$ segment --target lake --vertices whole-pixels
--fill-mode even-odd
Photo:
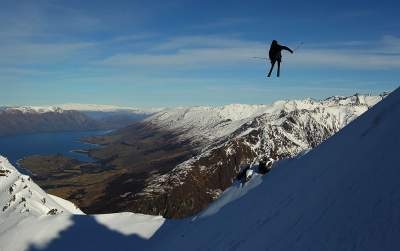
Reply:
[[[17,160],[30,155],[46,155],[59,153],[82,161],[90,162],[94,161],[90,157],[83,153],[72,152],[72,150],[96,148],[98,146],[96,145],[86,143],[79,141],[82,137],[103,135],[112,131],[109,130],[103,130],[101,131],[91,131],[69,132],[36,133],[0,137],[0,155],[7,157],[10,162],[15,165]]]

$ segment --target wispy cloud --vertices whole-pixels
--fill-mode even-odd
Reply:
[[[100,27],[98,18],[85,15],[78,10],[64,7],[48,1],[38,1],[34,3],[30,1],[21,1],[21,4],[4,5],[0,10],[0,63],[2,67],[13,67],[32,64],[44,65],[62,61],[75,56],[81,52],[90,48],[95,44],[94,42],[84,41],[76,36],[77,33],[95,29],[95,27]]]
[[[290,59],[286,60],[289,65],[305,67],[325,67],[348,68],[372,70],[373,69],[400,69],[400,55],[389,54],[385,54],[377,52],[344,50],[322,50],[306,49],[296,53]]]
[[[148,52],[124,53],[119,53],[106,58],[98,62],[99,65],[112,66],[139,66],[146,67],[151,66],[191,68],[196,67],[205,68],[218,65],[222,66],[239,64],[245,61],[251,62],[253,57],[257,55],[262,55],[266,54],[265,44],[257,41],[249,41],[238,38],[235,36],[215,36],[205,35],[203,36],[198,35],[194,36],[184,36],[166,39],[165,41],[150,45],[144,49]]]
[[[6,4],[0,8],[0,41],[16,39],[47,39],[59,36],[66,38],[74,34],[78,34],[82,32],[95,31],[101,29],[103,26],[99,18],[87,14],[78,9],[71,8],[49,1],[22,1],[18,4]]]
[[[9,45],[5,45],[0,48],[0,53],[3,57],[0,57],[0,64],[5,65],[16,65],[37,64],[41,65],[45,64],[49,64],[55,62],[59,62],[77,55],[81,51],[93,46],[95,44],[86,42],[68,43],[42,43],[24,42],[20,42],[15,44]]]
[[[354,43],[346,43],[346,41],[342,42],[340,47],[321,49],[307,48],[300,50],[294,54],[290,61],[288,59],[289,64],[307,66],[326,66],[344,68],[350,67],[351,68],[371,70],[372,69],[400,69],[400,38],[395,36],[388,35],[377,41],[369,41]]]
[[[108,40],[106,40],[103,42],[112,44],[113,43],[126,42],[130,42],[146,40],[147,39],[156,37],[159,34],[154,33],[150,33],[146,32],[148,33],[137,33],[133,34],[123,35],[116,36]]]
[[[236,37],[218,36],[185,36],[181,37],[172,38],[148,48],[149,53],[120,53],[101,60],[100,65],[117,66],[159,66],[171,68],[172,67],[205,67],[214,66],[251,65],[253,56],[264,57],[267,53],[268,45],[261,42],[242,39]],[[340,41],[335,43],[330,48],[326,46],[322,47],[317,44],[309,46],[306,44],[292,55],[286,57],[289,65],[303,67],[331,67],[340,68],[373,69],[395,69],[400,68],[400,38],[393,36],[386,36],[377,41]]]
[[[383,43],[384,48],[387,52],[400,53],[400,37],[398,37],[390,35],[385,35],[382,40],[382,45]]]
[[[191,36],[182,36],[170,38],[166,39],[166,41],[162,41],[150,49],[156,51],[171,50],[175,49],[177,50],[181,49],[198,48],[249,48],[263,46],[257,41],[253,42],[251,41],[245,40],[236,35],[225,36],[207,35],[195,35]]]
[[[240,25],[248,25],[256,21],[256,19],[254,18],[246,18],[240,17],[242,18],[234,17],[223,17],[210,22],[208,22],[192,26],[193,29],[209,29],[233,27],[236,27]]]
[[[221,35],[213,35],[201,34],[181,36],[164,36],[154,33],[118,33],[113,36],[109,35],[100,39],[91,40],[86,36],[76,35],[80,33],[102,31],[104,24],[100,18],[83,12],[79,9],[71,8],[51,2],[46,1],[33,4],[29,2],[19,5],[13,5],[15,9],[1,8],[0,13],[0,64],[4,67],[14,67],[29,64],[35,64],[42,65],[68,61],[70,63],[81,65],[91,62],[90,67],[112,67],[133,66],[140,68],[160,67],[172,70],[178,70],[188,68],[229,67],[233,66],[252,67],[257,62],[252,57],[266,57],[269,44],[261,41],[247,39],[239,34]],[[353,40],[324,43],[307,43],[294,54],[284,58],[287,65],[297,67],[323,67],[369,69],[400,69],[400,38],[392,35],[387,35],[376,41]],[[253,22],[254,18],[234,18],[222,17],[212,22],[205,23],[214,26],[233,26]],[[370,15],[369,11],[356,12],[342,12],[348,16]],[[140,47],[131,48],[140,43]]]

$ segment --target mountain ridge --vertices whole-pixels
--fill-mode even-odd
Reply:
[[[157,130],[169,131],[172,136],[167,139],[191,145],[194,156],[181,162],[177,162],[174,168],[166,172],[154,170],[145,180],[143,189],[120,200],[124,208],[140,213],[156,215],[160,214],[168,218],[178,218],[187,217],[200,211],[215,199],[225,189],[231,185],[244,164],[257,163],[262,157],[271,162],[284,158],[293,157],[301,152],[314,147],[332,135],[385,97],[385,93],[381,96],[354,95],[346,98],[341,97],[319,101],[309,99],[298,101],[278,101],[271,105],[234,105],[218,107],[198,107],[166,109],[151,116],[140,122],[139,127],[150,132]],[[127,149],[144,146],[136,145],[137,140],[128,139],[129,135],[135,134],[136,129],[134,127],[114,132],[112,137],[99,137],[100,141],[92,142],[103,144],[103,149],[92,151],[95,157],[97,152],[110,152],[106,156],[111,157],[119,154],[112,149],[122,148]],[[124,161],[120,155],[120,160],[129,164],[128,159]],[[131,191],[121,189],[124,194]],[[238,107],[242,112],[235,113]],[[119,164],[118,158],[113,163]],[[136,166],[132,165],[133,171]]]

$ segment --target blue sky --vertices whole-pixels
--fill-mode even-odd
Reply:
[[[66,103],[94,103],[141,107],[152,107],[202,105],[221,105],[231,103],[269,103],[276,100],[310,97],[319,99],[334,95],[349,95],[355,93],[376,93],[393,90],[400,85],[400,34],[399,1],[179,1],[25,1],[1,0],[0,23],[0,105],[44,105]],[[267,67],[264,61],[251,58],[265,56],[272,38],[292,48],[304,43],[292,54],[284,53],[280,78],[266,78]]]

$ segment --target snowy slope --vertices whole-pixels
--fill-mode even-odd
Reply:
[[[101,215],[85,216],[83,212],[72,203],[56,196],[50,195],[45,192],[33,182],[29,176],[20,174],[17,169],[10,164],[6,158],[0,156],[0,251],[13,251],[33,249],[44,247],[51,241],[59,237],[61,232],[73,227],[76,221],[80,224],[86,225],[92,223],[96,225],[97,229],[103,228],[108,229],[111,233],[116,232],[122,235],[130,235],[134,234],[144,239],[149,239],[164,222],[166,220],[160,216],[156,216],[142,215],[130,213],[124,213]],[[100,232],[96,232],[96,228],[94,228],[94,236],[98,237]],[[65,250],[71,250],[71,246],[64,246]],[[104,244],[102,248],[111,247]],[[89,233],[80,232],[80,235]],[[74,245],[74,242],[70,242],[69,245]]]
[[[20,174],[15,167],[10,164],[6,158],[0,156],[0,244],[0,250],[19,250],[18,242],[19,234],[25,230],[18,225],[33,218],[35,222],[38,216],[57,215],[83,214],[75,205],[58,197],[49,195],[34,183],[29,176]],[[50,233],[38,231],[36,237],[42,240],[41,234],[45,240]],[[48,223],[53,226],[48,229],[58,229],[58,221]],[[32,224],[28,237],[32,234],[30,231],[35,231],[36,225]],[[8,236],[12,232],[14,236]]]
[[[255,176],[243,189],[237,185],[227,191],[197,219],[189,224],[160,235],[160,239],[153,242],[171,243],[167,250],[177,250],[189,246],[199,250],[211,249],[216,250],[398,250],[400,246],[400,189],[398,156],[400,143],[400,88],[383,101],[315,149],[304,155],[294,159],[279,162],[266,177]],[[172,238],[182,234],[184,238]]]
[[[29,176],[23,175],[13,166],[9,162],[6,158],[0,156],[0,204],[1,208],[0,215],[0,223],[7,217],[30,215],[39,216],[49,214],[60,214],[65,213],[82,214],[82,212],[71,203],[55,196],[49,195],[34,183]]]

